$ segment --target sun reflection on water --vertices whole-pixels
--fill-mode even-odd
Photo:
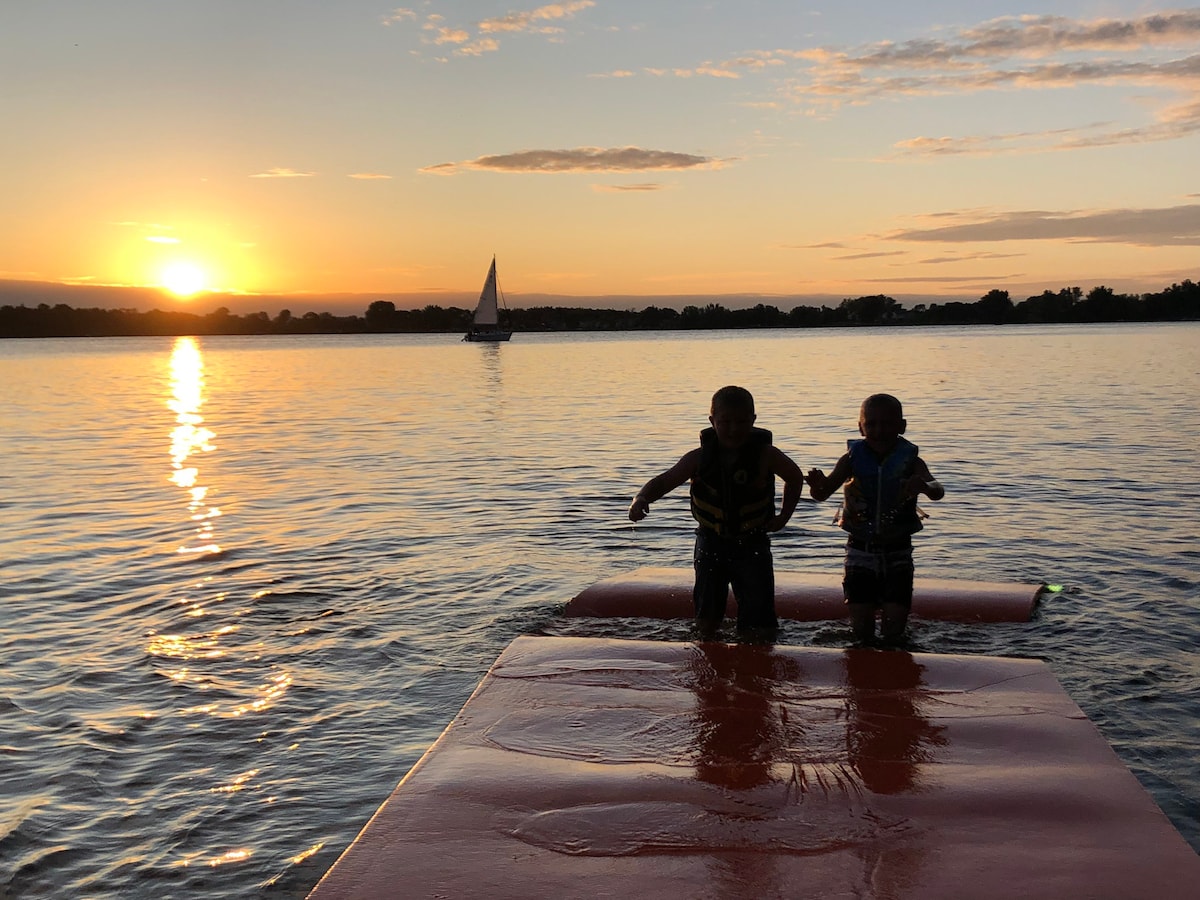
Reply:
[[[205,860],[210,867],[215,867],[229,863],[243,861],[249,858],[254,852],[249,849],[235,849],[227,852],[216,857]]]
[[[294,677],[271,664],[268,675],[260,671],[266,645],[256,630],[243,625],[249,609],[225,610],[226,622],[203,627],[206,620],[223,608],[228,592],[211,574],[206,574],[177,601],[184,619],[168,630],[148,632],[145,650],[150,657],[163,662],[158,671],[188,696],[176,709],[178,715],[233,719],[263,713],[285,698]],[[215,522],[222,512],[208,502],[209,486],[203,483],[199,461],[202,455],[214,451],[215,432],[206,426],[200,410],[205,402],[205,366],[198,340],[182,336],[174,342],[170,359],[170,394],[166,402],[175,419],[170,435],[171,483],[184,491],[189,518],[195,528],[176,552],[206,559],[223,550],[216,540]],[[248,780],[258,773],[257,768],[232,784],[214,788],[217,793],[240,793]],[[209,864],[217,865],[238,860],[237,854],[251,851],[230,851]]]
[[[229,784],[221,785],[211,788],[210,791],[214,793],[235,793],[243,790],[250,781],[259,773],[259,769],[254,769],[247,772],[235,776]]]
[[[175,341],[170,362],[171,382],[171,396],[167,403],[169,409],[175,413],[176,426],[171,432],[170,451],[172,470],[169,480],[184,490],[188,499],[187,508],[191,520],[196,523],[193,539],[178,548],[178,553],[203,554],[220,552],[221,548],[215,541],[213,520],[222,515],[219,509],[207,503],[208,487],[200,483],[200,472],[195,459],[196,455],[213,451],[214,432],[205,426],[200,411],[205,386],[203,358],[196,340],[190,337],[180,337]]]

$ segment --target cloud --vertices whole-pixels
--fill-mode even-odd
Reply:
[[[740,73],[724,64],[715,64],[707,62],[693,68],[680,67],[669,69],[646,67],[643,71],[647,74],[658,77],[672,75],[678,78],[707,77],[734,79],[742,78]]]
[[[1134,20],[1103,19],[1087,21],[1078,21],[1051,15],[1029,15],[999,18],[962,32],[963,43],[954,48],[962,56],[1044,55],[1064,51],[1106,51],[1175,44],[1192,41],[1200,37],[1200,9],[1151,14]]]
[[[784,249],[852,249],[842,242],[835,241],[820,242],[822,243],[800,245],[796,244],[780,244],[779,246]]]
[[[1026,255],[1022,253],[1007,253],[979,252],[977,253],[969,253],[952,256],[934,257],[917,260],[917,264],[928,265],[934,265],[974,261],[982,259],[1000,259],[1020,257]]]
[[[559,24],[594,6],[594,0],[570,0],[566,2],[548,4],[530,10],[511,12],[505,15],[481,20],[468,26],[447,24],[444,15],[434,13],[427,14],[422,22],[417,13],[408,8],[398,8],[381,18],[384,26],[421,21],[419,28],[422,43],[435,46],[454,45],[453,56],[475,57],[500,50],[498,35],[533,34],[546,37],[552,41],[560,41],[565,29]],[[447,62],[447,57],[438,57],[438,61]]]
[[[628,172],[654,170],[679,170],[703,168],[712,169],[721,167],[724,161],[714,158],[676,152],[644,149],[636,147],[610,148],[581,147],[567,150],[526,150],[508,154],[485,156],[470,161],[441,163],[423,168],[419,171],[429,174],[455,174],[464,170],[479,170],[500,172],[547,173],[611,172]]]
[[[576,13],[594,6],[593,0],[574,0],[570,2],[545,5],[531,11],[510,13],[502,17],[484,20],[479,23],[479,30],[485,33],[534,31],[540,33],[551,31],[540,24],[544,22],[570,18]]]
[[[894,75],[890,67],[874,73],[875,66],[865,59],[842,59],[827,67],[817,67],[810,81],[797,83],[791,90],[793,99],[834,107],[847,103],[860,104],[883,98],[967,94],[988,90],[1072,88],[1090,84],[1162,87],[1193,91],[1200,70],[1200,56],[1192,55],[1182,59],[1134,61],[1108,58],[1089,61],[1044,62],[1006,67],[980,62],[948,61],[942,68],[935,68],[927,61]]]
[[[253,174],[249,177],[258,178],[306,178],[315,176],[316,172],[301,172],[288,168],[271,168],[265,172]]]
[[[885,240],[950,243],[993,242],[1019,240],[1053,240],[1083,243],[1111,243],[1145,247],[1200,246],[1200,203],[1161,208],[1055,212],[1043,211],[1014,211],[985,216],[963,217],[967,220],[930,228],[903,229],[882,236]]]
[[[874,258],[907,255],[907,251],[871,251],[836,257],[835,261],[850,261]]]
[[[614,185],[608,185],[596,184],[592,185],[592,189],[597,192],[604,193],[647,192],[659,191],[664,189],[664,185],[657,183],[649,182],[645,183]]]
[[[418,19],[417,12],[407,8],[396,8],[389,14],[383,17],[382,22],[386,26],[406,21]]]
[[[426,23],[425,29],[434,33],[430,40],[434,45],[451,44],[464,44],[471,40],[471,35],[466,30],[444,27],[438,27],[430,23]]]
[[[872,278],[860,279],[864,282],[875,283],[911,283],[948,284],[957,284],[966,287],[978,284],[992,285],[1024,277],[1025,273],[1013,273],[982,275],[947,276],[913,276]]]
[[[904,82],[874,81],[868,73],[872,71],[930,71],[932,84],[955,74],[966,76],[966,84],[975,76],[989,72],[979,64],[1012,59],[1041,59],[1070,54],[1102,54],[1092,63],[1035,66],[1029,71],[1043,75],[1061,71],[1087,76],[1091,67],[1094,75],[1121,74],[1122,60],[1107,55],[1114,51],[1139,51],[1200,43],[1200,8],[1127,20],[1074,20],[1053,16],[1025,16],[1000,18],[950,34],[948,38],[919,38],[897,44],[889,41],[873,44],[856,53],[825,49],[807,56],[818,64],[814,84],[829,92],[870,90],[881,84],[902,87]],[[920,81],[908,81],[909,88]],[[1005,76],[1020,76],[1020,71]]]
[[[1111,127],[1111,122],[1099,122],[1086,125],[1042,131],[960,137],[918,137],[904,140],[892,145],[899,155],[922,157],[937,157],[971,155],[990,155],[996,153],[1051,149],[1050,144],[1056,142],[1061,144],[1080,139],[1090,131]]]
[[[1076,19],[1047,15],[1011,16],[898,42],[883,41],[856,48],[763,49],[691,68],[645,69],[650,75],[688,77],[699,75],[734,77],[761,72],[782,72],[778,95],[811,115],[833,115],[844,106],[931,96],[962,96],[987,91],[1061,90],[1092,86],[1123,92],[1126,101],[1132,90],[1170,91],[1177,95],[1156,109],[1149,123],[1123,127],[1101,122],[1039,132],[946,136],[919,135],[897,144],[891,159],[1040,152],[1178,139],[1200,132],[1200,27],[1200,9],[1186,9],[1120,19]]]
[[[391,175],[379,173],[353,173],[346,176],[352,179],[367,180],[383,180],[392,179]]]
[[[494,52],[498,51],[500,46],[498,41],[490,38],[481,38],[454,51],[457,55],[468,56],[479,56],[485,53]]]

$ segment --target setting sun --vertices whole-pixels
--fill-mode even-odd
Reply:
[[[207,283],[205,272],[197,265],[187,262],[180,262],[169,265],[161,273],[161,286],[171,293],[179,297],[188,297],[205,290]]]

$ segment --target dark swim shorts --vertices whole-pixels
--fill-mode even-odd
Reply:
[[[694,607],[697,621],[707,627],[718,627],[725,615],[727,595],[731,587],[737,602],[737,628],[742,629],[773,629],[779,627],[774,602],[774,578],[770,539],[764,532],[737,538],[722,538],[703,528],[698,528],[694,554],[695,584],[693,594]]]
[[[865,549],[861,543],[852,539],[847,542],[843,586],[846,603],[860,603],[879,606],[885,603],[896,603],[909,610],[912,604],[914,569],[911,540],[890,545],[885,549]]]

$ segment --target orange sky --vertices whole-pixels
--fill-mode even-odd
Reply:
[[[639,298],[751,296],[789,308],[798,301],[882,293],[901,298],[973,299],[996,287],[1018,298],[1067,285],[1145,292],[1200,275],[1200,11],[1126,3],[1043,3],[1034,9],[989,3],[925,4],[920,11],[883,3],[652,4],[585,0],[526,7],[434,2],[385,10],[361,1],[293,4],[283,18],[270,8],[221,0],[191,7],[118,0],[62,13],[55,4],[0,9],[0,75],[14,88],[5,100],[8,163],[1,172],[0,303],[16,296],[13,282],[175,288],[194,308],[361,309],[380,296],[404,305],[470,305],[494,253],[509,306],[578,300],[593,305],[649,305]]]

